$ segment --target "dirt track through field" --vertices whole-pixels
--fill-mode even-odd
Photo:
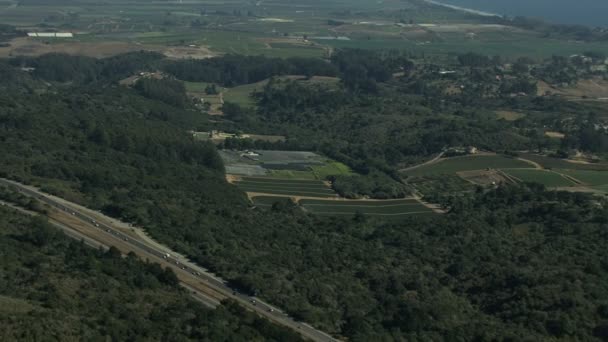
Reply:
[[[518,157],[517,156],[516,160],[519,160],[530,164],[534,166],[535,169],[545,169],[540,164],[531,160],[526,159]]]

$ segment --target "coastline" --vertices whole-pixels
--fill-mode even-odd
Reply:
[[[448,8],[455,10],[477,15],[489,17],[501,17],[501,15],[499,14],[482,11],[463,7],[447,4],[438,1],[432,0],[423,0],[424,2],[438,6],[440,6]]]

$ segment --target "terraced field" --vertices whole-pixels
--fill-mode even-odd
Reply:
[[[329,200],[325,201],[321,200],[309,200],[305,199],[300,201],[300,205],[308,211],[320,215],[326,215],[330,216],[337,215],[353,215],[359,212],[369,216],[397,217],[418,214],[432,214],[433,211],[414,199],[385,200],[379,201],[367,201],[363,200],[357,201],[339,200]]]
[[[523,182],[533,182],[542,184],[548,187],[566,187],[575,186],[576,184],[570,180],[557,173],[546,170],[528,169],[505,169],[504,172],[517,179]]]
[[[497,155],[492,155],[488,156],[468,156],[443,159],[435,163],[426,165],[409,171],[405,171],[404,174],[410,176],[425,176],[441,174],[453,174],[457,172],[465,171],[480,170],[488,168],[495,169],[502,169],[507,168],[511,169],[522,168],[530,168],[535,167],[531,164],[520,160]]]
[[[471,183],[454,174],[455,175],[438,175],[422,177],[416,177],[410,178],[406,181],[415,187],[418,191],[424,195],[446,192],[451,193],[457,193],[475,191],[475,186]]]
[[[273,194],[286,196],[299,197],[337,197],[336,193],[328,186],[323,182],[315,180],[285,179],[265,177],[242,177],[233,183],[246,192],[253,193]]]

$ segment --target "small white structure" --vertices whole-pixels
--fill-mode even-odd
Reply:
[[[32,37],[51,38],[71,38],[73,37],[73,33],[69,32],[29,32],[27,33],[28,37]]]

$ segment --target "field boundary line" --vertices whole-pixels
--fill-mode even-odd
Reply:
[[[517,157],[516,160],[519,160],[530,164],[536,167],[535,168],[535,169],[539,169],[544,170],[545,168],[540,164],[534,161],[527,159],[519,157]]]
[[[398,170],[400,172],[405,172],[409,171],[414,170],[421,167],[434,164],[435,163],[439,162],[445,153],[445,152],[442,151],[436,156],[430,160],[427,161],[420,164],[415,165],[410,167]]]
[[[433,211],[414,211],[416,212],[396,213],[385,213],[387,214],[381,213],[362,213],[363,215],[368,216],[402,216],[420,214],[435,214],[435,212]],[[354,215],[357,213],[355,212],[323,212],[309,211],[313,214],[320,215]]]
[[[415,203],[404,203],[400,204],[384,205],[352,205],[344,203],[336,204],[330,204],[335,207],[341,206],[339,207],[347,207],[351,208],[355,207],[372,208],[389,208],[403,206],[419,206],[421,205],[420,201]],[[325,206],[328,204],[300,204],[303,206]]]

